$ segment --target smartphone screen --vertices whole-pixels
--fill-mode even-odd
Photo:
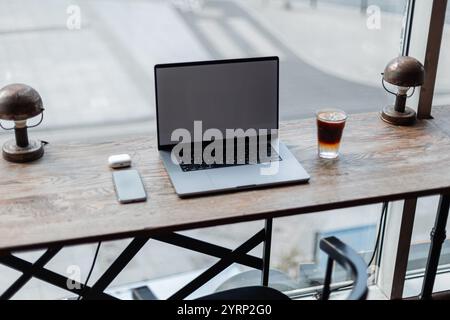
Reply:
[[[125,203],[145,201],[147,197],[141,178],[138,171],[130,169],[131,170],[119,170],[113,172],[113,179],[118,200],[121,203]]]

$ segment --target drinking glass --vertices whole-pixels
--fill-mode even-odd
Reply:
[[[347,116],[345,112],[341,110],[337,109],[325,109],[319,111],[316,113],[317,119],[318,145],[318,149],[319,157],[327,159],[336,159],[339,155],[339,149],[341,141],[342,135],[346,122]]]

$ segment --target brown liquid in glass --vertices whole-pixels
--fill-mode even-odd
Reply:
[[[321,145],[325,145],[328,148],[338,148],[340,143],[344,127],[345,127],[345,121],[333,122],[325,121],[321,119],[317,119],[318,135],[318,140]]]

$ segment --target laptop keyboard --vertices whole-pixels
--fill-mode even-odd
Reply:
[[[259,152],[256,153],[256,155],[251,155],[247,146],[245,149],[245,151],[239,158],[235,149],[234,155],[234,159],[229,159],[232,161],[227,161],[224,159],[223,163],[218,163],[208,164],[203,161],[199,163],[201,159],[195,161],[193,149],[190,163],[184,163],[180,161],[180,166],[183,172],[187,172],[194,171],[220,168],[243,165],[254,164],[267,163],[282,160],[280,156],[270,144],[267,144],[266,156],[262,160],[259,156]],[[226,154],[226,150],[224,150],[224,154]]]

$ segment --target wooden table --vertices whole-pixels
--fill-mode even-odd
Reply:
[[[318,160],[315,123],[313,119],[285,122],[281,124],[280,136],[311,175],[310,183],[185,199],[180,199],[175,193],[158,155],[155,137],[139,137],[92,143],[48,144],[44,158],[29,164],[15,164],[0,160],[0,251],[3,255],[0,262],[20,270],[29,278],[33,276],[46,280],[51,278],[62,285],[63,279],[56,280],[43,266],[62,246],[133,237],[135,243],[118,264],[115,271],[125,267],[127,258],[132,257],[149,238],[158,238],[169,243],[205,246],[202,250],[232,262],[236,261],[264,269],[270,256],[271,219],[279,217],[320,211],[438,194],[442,195],[443,205],[440,211],[444,212],[450,191],[450,129],[445,127],[450,121],[450,115],[442,108],[436,108],[435,115],[439,120],[422,120],[412,127],[396,127],[381,122],[378,113],[350,115],[345,129],[340,160]],[[256,239],[229,258],[229,254],[235,251],[183,238],[174,231],[248,221],[266,218],[266,227]],[[133,166],[141,173],[149,198],[146,203],[120,205],[116,200],[111,173],[107,165],[107,156],[119,153],[133,154]],[[53,249],[37,268],[19,261],[9,254],[13,251],[39,248]],[[265,259],[261,259],[246,254],[253,244],[266,242]],[[97,293],[103,292],[113,274],[96,288]],[[78,293],[89,287],[70,291]]]

